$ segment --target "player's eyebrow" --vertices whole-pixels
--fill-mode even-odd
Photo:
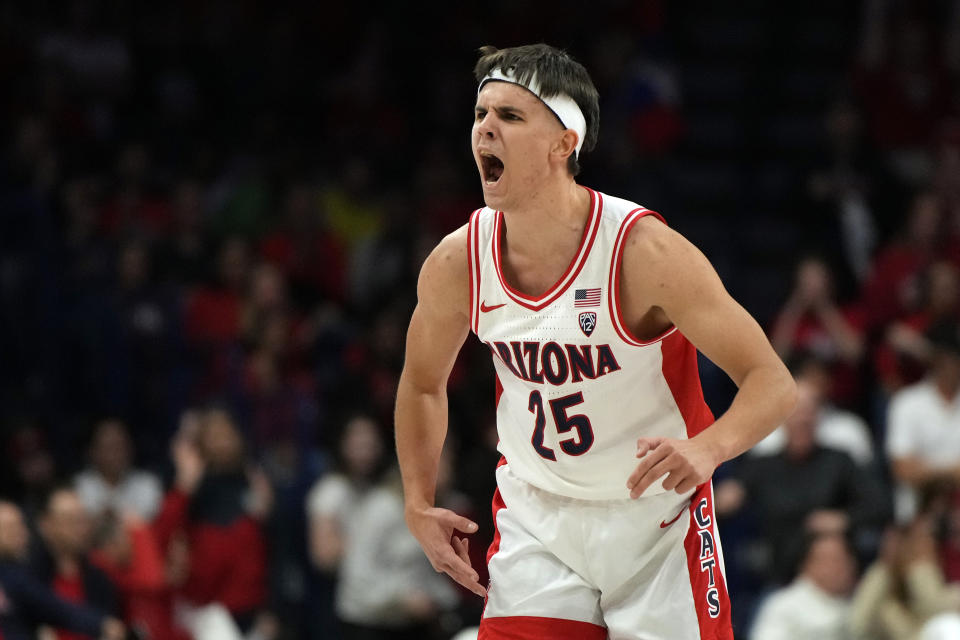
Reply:
[[[511,105],[500,105],[492,107],[492,109],[501,115],[511,114],[512,115],[523,116],[525,112],[521,109]],[[489,110],[486,106],[477,105],[474,112],[487,111]]]

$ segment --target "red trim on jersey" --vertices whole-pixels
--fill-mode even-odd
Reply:
[[[582,621],[531,616],[509,616],[505,617],[482,618],[477,640],[607,640],[607,628]]]
[[[495,408],[499,407],[499,403],[504,390],[502,383],[497,374],[495,372]]]
[[[691,587],[700,630],[700,638],[714,640],[733,640],[730,601],[728,594],[713,505],[712,484],[708,481],[697,489],[691,497],[689,527],[684,541]],[[706,505],[701,514],[709,518],[709,526],[701,527],[697,515],[700,505],[705,499]],[[712,543],[712,549],[703,547],[703,536],[702,532],[708,532]],[[713,581],[711,586],[711,569]]]
[[[614,329],[624,342],[633,346],[647,346],[657,343],[676,331],[676,326],[671,326],[658,336],[646,342],[634,336],[624,321],[620,301],[620,285],[621,271],[620,267],[627,238],[634,224],[642,218],[648,215],[653,215],[666,225],[665,219],[658,213],[641,207],[630,212],[624,220],[619,231],[614,247],[613,256],[611,263],[608,291],[608,304]]]
[[[479,214],[483,209],[477,209],[471,214],[468,226],[468,258],[470,273],[470,318],[471,328],[476,335],[479,330],[479,315],[480,275],[478,241]]]
[[[584,265],[596,238],[599,229],[603,206],[602,195],[585,186],[590,196],[590,216],[585,227],[577,252],[561,277],[548,291],[539,296],[530,296],[516,290],[507,283],[502,271],[500,255],[502,212],[497,212],[494,224],[492,243],[492,251],[496,272],[504,291],[513,301],[530,310],[539,311],[558,299],[574,281]]]
[[[473,222],[476,211],[469,217],[467,228],[467,251],[469,275],[469,309],[470,327],[476,334],[476,328],[474,325],[474,310],[476,297],[474,293],[476,288],[474,269],[474,264],[472,243],[474,234],[473,227]]]
[[[694,437],[714,422],[714,416],[704,400],[700,380],[697,359],[697,351],[681,332],[675,331],[661,341],[662,373],[669,387],[686,426],[686,434],[688,438]]]

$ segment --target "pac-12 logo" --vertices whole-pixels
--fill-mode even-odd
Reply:
[[[596,312],[581,312],[579,315],[579,325],[585,335],[589,337],[595,329],[597,316]]]

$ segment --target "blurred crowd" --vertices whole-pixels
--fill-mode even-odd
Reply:
[[[413,31],[405,8],[213,1],[137,4],[103,0],[5,5],[0,12],[0,396],[0,638],[311,639],[449,638],[478,621],[483,602],[434,572],[406,529],[391,436],[393,403],[419,266],[428,251],[481,203],[468,143],[476,46],[546,41],[568,49],[590,69],[601,95],[601,140],[585,161],[582,182],[654,208],[705,250],[736,297],[757,317],[798,380],[801,397],[793,417],[753,450],[718,469],[715,486],[737,637],[906,640],[960,637],[960,159],[960,2],[869,0],[830,7],[684,8],[658,0],[593,2],[598,32],[586,32],[575,14],[544,23],[542,10],[506,2],[425,13]],[[482,582],[497,459],[492,366],[479,343],[469,340],[450,378],[450,435],[442,466],[437,501],[481,524],[469,547]],[[736,390],[714,366],[701,362],[704,390],[716,414],[724,410]]]

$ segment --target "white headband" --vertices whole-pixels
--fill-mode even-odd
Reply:
[[[584,115],[578,105],[569,95],[562,93],[551,96],[543,96],[540,91],[540,87],[534,72],[527,84],[519,81],[511,70],[504,72],[499,68],[495,68],[479,83],[478,94],[487,81],[504,81],[524,87],[535,95],[556,115],[565,128],[574,130],[578,136],[575,153],[578,158],[586,133],[586,123]]]

